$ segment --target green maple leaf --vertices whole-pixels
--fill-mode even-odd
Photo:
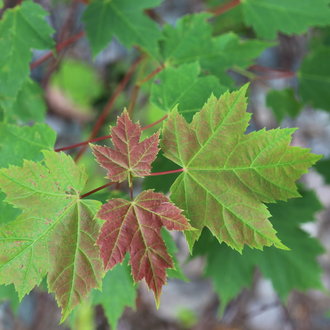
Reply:
[[[5,11],[4,15],[0,23],[0,105],[3,107],[8,107],[14,102],[18,92],[27,79],[30,71],[29,64],[32,57],[31,49],[48,49],[52,47],[54,43],[50,36],[55,32],[46,22],[45,18],[48,13],[39,5],[31,1],[24,1],[21,5]]]
[[[1,152],[0,163],[0,167],[7,167],[10,165],[22,165],[24,159],[37,161],[42,159],[43,156],[41,150],[47,149],[51,150],[54,147],[56,136],[55,132],[47,125],[43,124],[37,124],[33,126],[19,126],[2,123],[0,123],[0,148]],[[5,195],[0,191],[0,223],[8,222],[16,218],[19,213],[19,210],[6,203],[3,202]]]
[[[243,14],[246,24],[252,26],[260,37],[268,39],[272,39],[276,38],[276,33],[280,31],[286,34],[300,34],[306,32],[309,27],[316,26],[324,26],[330,24],[330,13],[329,0],[246,0],[242,0],[242,6]]]
[[[11,166],[7,169],[0,169],[0,187],[6,194],[6,202],[22,210],[22,214],[8,224],[1,226],[0,233],[0,284],[14,284],[20,299],[41,282],[42,278],[48,273],[48,285],[50,292],[55,292],[55,296],[63,311],[63,321],[75,306],[89,293],[92,288],[99,286],[103,271],[98,249],[95,244],[99,230],[99,224],[94,218],[101,203],[91,200],[81,200],[79,194],[85,184],[87,177],[84,171],[76,166],[71,158],[63,153],[56,153],[52,151],[44,151],[44,164],[25,160],[22,167]]]
[[[137,1],[133,0],[96,0],[89,5],[86,10],[83,18],[86,28],[87,36],[91,45],[92,50],[94,57],[112,40],[113,36],[117,37],[125,46],[129,47],[133,45],[138,45],[154,57],[158,58],[158,41],[161,35],[160,31],[156,23],[143,14],[144,9],[158,6],[162,0],[141,0]]]
[[[137,294],[135,285],[134,285],[132,277],[130,273],[130,268],[127,263],[127,257],[124,262],[115,266],[114,268],[107,273],[103,280],[102,288],[102,292],[98,291],[93,291],[93,305],[102,304],[104,311],[109,323],[113,329],[117,329],[117,324],[119,319],[123,313],[126,306],[134,308]]]
[[[225,87],[221,86],[218,79],[214,76],[199,76],[200,72],[200,65],[196,62],[194,63],[184,64],[176,68],[167,68],[158,74],[155,78],[151,90],[151,101],[156,105],[163,110],[168,111],[178,104],[178,110],[187,120],[191,120],[194,113],[200,109],[212,91],[216,96],[220,96],[226,89]]]
[[[302,192],[303,198],[299,199],[293,199],[285,203],[281,202],[275,205],[269,205],[272,215],[272,222],[283,241],[291,250],[287,251],[280,250],[273,247],[267,248],[262,252],[255,250],[245,249],[241,255],[223,244],[219,245],[215,239],[205,232],[194,248],[194,253],[207,256],[207,265],[204,274],[212,279],[215,290],[221,298],[221,312],[225,309],[228,302],[236,296],[244,288],[251,286],[255,267],[259,267],[264,276],[270,279],[280,298],[284,301],[293,289],[303,290],[324,288],[321,282],[321,276],[322,270],[316,258],[325,251],[317,239],[311,237],[304,231],[300,229],[300,224],[314,219],[314,214],[322,208],[321,204],[313,192]]]
[[[13,104],[11,106],[4,109],[5,118],[9,121],[16,121],[27,122],[34,121],[43,122],[45,117],[46,107],[42,88],[35,82],[32,79],[28,78],[23,84],[21,88],[18,92],[17,97]]]
[[[267,106],[271,108],[275,117],[279,123],[286,117],[288,116],[292,118],[296,117],[299,113],[302,108],[302,104],[296,99],[295,94],[293,89],[285,89],[283,90],[271,90],[267,95]]]
[[[322,175],[324,179],[327,184],[330,184],[330,160],[329,158],[327,159],[323,159],[316,164],[315,167],[318,172]]]
[[[189,125],[175,108],[170,114],[163,128],[162,147],[164,156],[181,166],[184,170],[171,187],[171,198],[179,207],[183,209],[192,226],[198,230],[185,233],[191,248],[200,235],[203,228],[207,226],[220,242],[224,242],[240,252],[245,244],[260,249],[264,246],[274,245],[280,248],[286,248],[276,236],[276,232],[268,220],[270,214],[267,207],[263,204],[300,196],[296,188],[295,181],[322,156],[309,153],[310,150],[289,146],[294,129],[261,130],[244,135],[251,115],[246,112],[246,101],[245,96],[247,85],[238,91],[224,94],[217,100],[213,95],[204,106],[202,110],[196,114]]]
[[[329,61],[330,53],[330,47],[322,47],[311,51],[302,62],[300,70],[298,73],[299,85],[299,92],[304,102],[309,104],[315,107],[330,111],[330,98],[329,94],[330,82],[329,78],[330,72],[330,65]]]
[[[215,37],[212,36],[212,26],[207,21],[212,15],[203,13],[201,14],[187,15],[177,21],[176,26],[166,25],[163,30],[163,38],[161,42],[161,50],[164,61],[169,65],[176,66],[185,63],[189,63],[199,61],[202,70],[206,71],[221,78],[222,84],[226,78],[225,71],[236,67],[245,68],[251,65],[254,59],[258,57],[262,51],[273,44],[257,40],[243,40],[233,33],[228,33]],[[227,78],[227,84],[230,85],[231,81]]]

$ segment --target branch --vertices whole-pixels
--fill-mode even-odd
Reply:
[[[208,11],[212,13],[216,16],[217,16],[221,15],[234,8],[240,4],[240,0],[231,0],[231,1],[225,4],[220,5],[216,7],[209,9]]]
[[[80,199],[82,199],[94,193],[103,189],[116,183],[117,182],[110,182],[106,184],[97,188],[86,193],[80,196]]]
[[[111,111],[114,104],[118,97],[122,92],[123,91],[130,80],[136,69],[138,65],[139,65],[143,58],[141,55],[139,58],[135,60],[126,74],[117,87],[105,106],[101,114],[98,118],[94,126],[91,134],[90,135],[88,140],[94,139],[99,131],[100,130]],[[86,150],[87,146],[84,146],[75,157],[75,160],[78,161]]]
[[[116,183],[118,182],[110,182],[108,183],[90,191],[80,196],[80,199],[84,198],[94,193],[103,189]],[[148,175],[152,176],[163,175],[175,173],[182,172],[185,170],[182,168],[180,169],[173,170],[162,172],[152,173]],[[132,186],[131,185],[130,190],[131,199],[133,199],[132,193],[133,194]]]
[[[185,170],[182,168],[174,170],[173,170],[161,172],[150,173],[149,176],[153,176],[164,175],[176,173],[182,172]]]
[[[82,31],[76,34],[64,41],[56,45],[56,52],[58,53],[60,52],[65,48],[76,42],[78,40],[82,38],[85,34],[85,33],[86,32]],[[50,59],[54,57],[54,53],[55,52],[51,51],[49,52],[40,58],[30,64],[30,69],[32,70],[34,69],[49,59]]]
[[[105,135],[107,136],[103,136],[96,138],[88,140],[75,144],[64,147],[54,149],[55,152],[58,152],[73,149],[82,146],[87,145],[90,143],[96,142],[100,141],[105,140],[112,137],[111,135]],[[158,120],[142,128],[142,130],[145,130],[154,126],[158,124],[164,120],[169,116],[167,115],[165,115],[165,116]]]
[[[270,75],[261,76],[256,79],[270,79],[287,78],[291,78],[295,76],[296,74],[295,72],[282,70],[275,69],[267,67],[260,65],[254,65],[249,68],[252,70],[262,72],[267,74],[268,72],[269,74]]]

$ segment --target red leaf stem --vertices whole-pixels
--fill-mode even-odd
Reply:
[[[73,149],[91,143],[103,140],[110,138],[111,138],[111,135],[108,135],[100,137],[85,141],[75,144],[67,146],[68,147],[63,147],[55,149],[54,151],[57,152]]]
[[[154,176],[163,175],[176,173],[181,172],[182,172],[185,170],[182,168],[174,170],[173,170],[161,172],[150,173],[149,176]]]
[[[222,4],[216,7],[209,9],[209,12],[213,13],[216,17],[217,16],[221,15],[234,8],[240,4],[240,0],[233,0],[225,4]]]
[[[163,116],[161,119],[160,119],[142,128],[142,130],[145,130],[154,126],[158,124],[166,119],[167,119],[168,115]]]
[[[165,65],[163,64],[161,65],[154,70],[148,75],[143,79],[138,82],[139,87],[140,86],[151,79],[152,78],[160,72],[165,68]]]
[[[107,187],[117,183],[118,182],[110,182],[106,184],[92,190],[80,196],[81,199],[86,197],[90,195]],[[173,170],[161,172],[150,173],[149,176],[153,176],[162,175],[171,174],[181,172],[182,172],[185,170],[182,168],[174,170]]]
[[[88,140],[75,144],[64,147],[54,149],[55,152],[58,152],[73,149],[82,146],[87,145],[90,143],[96,142],[100,141],[105,140],[112,137],[111,135],[105,135],[107,136],[103,136],[96,138]],[[164,120],[169,116],[167,114],[160,119],[142,128],[142,130],[145,130],[158,124]]]
[[[110,182],[106,184],[101,186],[86,193],[80,196],[80,199],[84,198],[94,193],[103,189],[116,183],[117,182]]]
[[[260,65],[254,65],[250,67],[250,70],[262,72],[267,74],[268,72],[269,74],[270,75],[261,76],[256,79],[268,79],[287,78],[291,78],[295,76],[296,74],[295,72],[282,70],[275,69],[267,67]]]
[[[60,43],[56,46],[56,51],[59,52],[61,51],[65,48],[76,42],[78,40],[82,38],[85,34],[85,33],[86,32],[82,31],[76,34],[64,41]],[[54,55],[53,51],[51,51],[49,52],[32,63],[31,62],[30,66],[31,71],[49,59],[53,57],[54,57]]]
[[[118,97],[122,92],[123,91],[130,80],[136,69],[138,65],[139,65],[143,58],[141,55],[140,57],[135,60],[126,74],[119,84],[117,86],[114,92],[111,97],[110,97],[101,114],[98,118],[96,122],[90,135],[88,140],[94,139],[99,131],[103,125],[111,110],[114,104]],[[75,161],[78,161],[85,151],[87,147],[85,144],[83,147],[75,157]]]

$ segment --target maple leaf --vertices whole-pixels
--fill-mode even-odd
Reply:
[[[48,285],[50,292],[55,292],[55,296],[63,311],[62,321],[68,316],[71,311],[89,292],[93,288],[99,286],[103,275],[102,261],[99,254],[99,249],[95,244],[99,232],[100,226],[94,218],[101,203],[93,200],[82,200],[79,195],[85,184],[87,177],[84,171],[75,165],[72,159],[63,153],[57,153],[53,151],[44,151],[44,164],[26,160],[22,167],[11,166],[7,169],[0,169],[0,187],[7,196],[5,201],[16,207],[22,209],[22,214],[7,224],[0,226],[0,283],[7,284],[13,283],[19,295],[20,299],[39,283],[48,272]]]
[[[97,243],[100,246],[101,254],[106,269],[111,269],[118,263],[122,262],[127,252],[130,254],[130,261],[133,277],[136,282],[145,278],[149,287],[154,293],[157,305],[158,305],[162,287],[165,283],[166,279],[166,269],[173,267],[172,259],[168,253],[160,232],[162,225],[170,230],[190,230],[192,229],[187,220],[181,213],[181,210],[171,203],[167,197],[161,193],[157,193],[150,190],[146,190],[139,194],[132,202],[124,199],[113,199],[104,204],[98,214],[99,219],[106,220],[102,228]]]
[[[158,58],[158,46],[157,42],[160,38],[161,34],[157,24],[143,13],[144,9],[158,7],[162,0],[113,0],[109,1],[105,0],[97,0],[90,3],[86,9],[83,18],[86,28],[87,36],[91,45],[92,51],[94,56],[98,54],[111,41],[114,36],[127,47],[134,45],[138,45],[154,57]]]
[[[322,156],[310,154],[308,149],[289,146],[294,129],[284,129],[262,130],[244,135],[251,115],[246,112],[245,86],[238,91],[231,93],[227,92],[217,100],[213,95],[200,112],[194,116],[192,121],[189,125],[176,109],[170,113],[163,129],[162,148],[164,156],[183,167],[184,171],[179,176],[171,187],[171,198],[175,204],[184,210],[192,225],[199,230],[185,233],[191,248],[206,225],[221,243],[224,242],[240,252],[245,244],[255,248],[273,245],[280,248],[286,248],[276,236],[276,232],[268,220],[270,214],[263,202],[268,203],[300,196],[296,188],[295,181]]]
[[[309,27],[314,26],[325,26],[330,24],[330,15],[329,0],[275,0],[245,0],[241,3],[244,19],[246,24],[253,27],[257,34],[261,37],[269,39],[274,39],[278,31],[291,35],[294,34],[300,34],[306,32]]]
[[[329,44],[328,46],[316,47],[309,52],[302,62],[300,69],[297,75],[299,79],[299,94],[304,102],[311,105],[315,108],[319,108],[330,111],[330,99],[329,94],[330,82],[329,78],[330,72],[330,62],[329,64],[330,49]]]
[[[44,19],[48,13],[40,5],[30,1],[23,1],[22,4],[13,8],[6,10],[0,22],[0,89],[0,105],[6,109],[15,101],[17,94],[24,84],[27,85],[28,78],[30,70],[29,63],[32,57],[31,49],[49,49],[53,47],[54,42],[50,36],[55,32]]]
[[[102,287],[102,292],[100,291],[94,290],[92,296],[92,301],[93,305],[101,304],[104,310],[105,315],[112,329],[117,329],[117,324],[126,307],[130,307],[134,309],[136,304],[137,288],[132,279],[130,268],[127,263],[127,256],[123,263],[117,265],[107,273],[103,280]]]
[[[159,133],[155,133],[150,137],[140,142],[141,134],[142,131],[139,123],[132,123],[126,110],[124,110],[122,114],[118,118],[116,126],[111,129],[112,140],[114,147],[113,149],[108,147],[102,146],[91,145],[94,154],[99,164],[107,170],[107,177],[113,181],[117,182],[121,182],[127,179],[131,185],[131,176],[142,177],[149,175],[151,170],[151,164],[155,159],[158,153]]]

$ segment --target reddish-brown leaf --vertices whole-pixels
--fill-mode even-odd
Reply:
[[[133,201],[121,199],[112,199],[108,203],[104,204],[98,214],[98,217],[106,221],[102,228],[97,243],[100,247],[101,251],[101,255],[106,269],[110,269],[118,263],[122,262],[127,252],[130,254],[130,260],[134,280],[138,281],[145,278],[149,288],[153,290],[158,305],[162,287],[166,281],[166,268],[173,268],[172,260],[166,250],[160,231],[163,226],[170,230],[187,230],[192,229],[187,220],[181,213],[181,210],[171,203],[167,197],[161,193],[156,193],[151,190],[141,192]]]
[[[158,153],[159,133],[156,133],[150,137],[140,142],[141,134],[142,131],[139,123],[132,123],[126,110],[125,109],[121,116],[118,116],[117,125],[111,129],[112,140],[114,148],[102,146],[91,145],[94,154],[99,164],[107,170],[107,177],[113,181],[117,182],[121,182],[129,178],[130,174],[136,177],[143,177],[149,175],[151,170],[151,164],[155,159]]]

